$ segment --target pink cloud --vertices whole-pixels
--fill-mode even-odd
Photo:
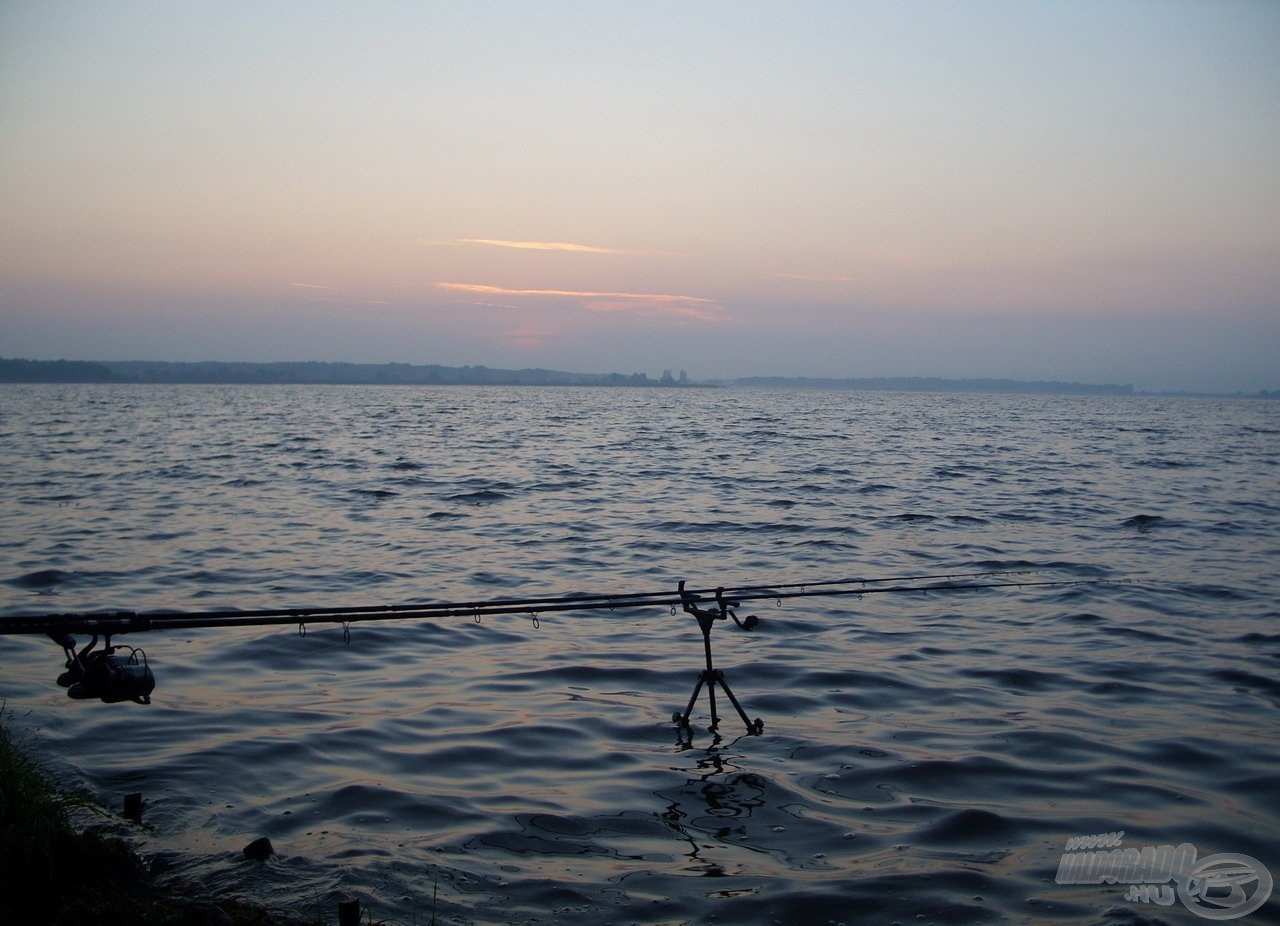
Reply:
[[[725,307],[716,301],[702,297],[674,294],[524,289],[516,289],[480,284],[437,282],[435,286],[442,289],[475,294],[574,299],[590,310],[602,312],[622,312],[649,317],[667,316],[705,321],[719,321],[727,318]]]
[[[491,239],[477,239],[465,238],[458,239],[459,243],[483,245],[517,249],[560,251],[601,254],[611,254],[626,253],[616,249],[566,242],[519,241]]]

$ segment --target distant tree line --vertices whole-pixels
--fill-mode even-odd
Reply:
[[[341,362],[198,362],[38,360],[0,358],[0,382],[254,384],[344,385],[494,385],[656,387],[690,388],[711,385],[748,387],[866,391],[1004,393],[1103,395],[1133,395],[1133,385],[999,379],[952,379],[932,377],[819,378],[809,377],[748,377],[714,383],[694,382],[682,369],[676,377],[668,369],[656,380],[643,373],[575,373],[537,368],[514,370],[490,368],[482,365],[457,367],[400,363],[368,364]],[[1280,390],[1263,390],[1255,395],[1265,398],[1280,398]]]
[[[735,380],[737,386],[760,387],[915,392],[1033,393],[1044,394],[1121,395],[1134,394],[1133,386],[1128,384],[1090,384],[1050,381],[1024,381],[1008,379],[952,379],[932,377],[815,378],[804,377],[748,377]]]
[[[477,366],[414,365],[405,363],[365,364],[338,362],[220,362],[88,361],[0,359],[0,382],[90,382],[228,384],[463,385],[692,386],[684,377],[679,382],[666,376],[660,381],[651,380],[646,373],[577,373],[539,369],[508,370]]]
[[[105,365],[97,362],[60,360],[52,361],[37,361],[25,359],[12,359],[0,358],[0,382],[117,382],[122,381]]]

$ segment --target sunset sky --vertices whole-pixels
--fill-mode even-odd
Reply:
[[[1280,388],[1280,2],[1266,0],[1016,0],[840,2],[242,2],[3,0],[0,12],[0,356],[81,359],[386,361],[624,373],[685,369],[693,379],[752,375],[1000,377],[1130,383],[1142,390],[1252,391]]]

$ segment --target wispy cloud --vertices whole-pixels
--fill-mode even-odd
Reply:
[[[434,246],[476,246],[523,250],[559,252],[598,255],[625,255],[671,257],[684,257],[681,253],[655,249],[616,248],[575,242],[517,240],[477,238],[458,238],[443,240],[423,239],[417,243]]]
[[[672,316],[707,321],[719,321],[727,318],[725,307],[714,300],[702,297],[676,294],[527,289],[517,289],[481,284],[446,282],[436,282],[435,286],[442,289],[482,295],[572,299],[578,301],[591,310],[605,312],[619,312],[647,316]]]
[[[561,251],[598,254],[612,254],[629,253],[622,250],[568,242],[518,241],[491,239],[485,239],[464,238],[457,239],[459,243],[491,246],[514,249],[531,250]]]
[[[387,300],[358,298],[339,288],[321,284],[293,281],[290,286],[313,292],[316,294],[307,297],[306,301],[313,302],[336,303],[387,306],[393,304]]]
[[[513,347],[524,349],[541,348],[555,331],[542,327],[530,325],[507,329],[497,332],[497,339]]]
[[[779,272],[767,272],[767,276],[804,282],[809,282],[833,284],[843,284],[856,282],[855,277],[843,276],[830,276],[808,275]]]

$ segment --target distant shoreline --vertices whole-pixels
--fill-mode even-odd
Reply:
[[[579,386],[673,388],[704,388],[725,387],[810,389],[817,390],[1070,395],[1142,395],[1129,384],[1097,384],[993,378],[891,377],[839,378],[755,376],[728,380],[694,381],[681,371],[677,379],[667,370],[657,380],[644,373],[578,373],[537,368],[514,370],[474,366],[417,365],[404,363],[377,364],[315,361],[249,362],[210,361],[202,362],[34,360],[20,358],[0,358],[0,383],[231,384],[292,385],[426,385]],[[1249,397],[1280,398],[1280,391],[1262,391]],[[1207,393],[1165,392],[1159,395],[1213,395]]]
[[[1075,382],[1033,381],[988,378],[954,379],[935,377],[810,378],[806,377],[748,377],[734,380],[732,384],[739,387],[810,389],[861,391],[993,393],[1097,395],[1133,395],[1135,390],[1128,384],[1088,384]]]

